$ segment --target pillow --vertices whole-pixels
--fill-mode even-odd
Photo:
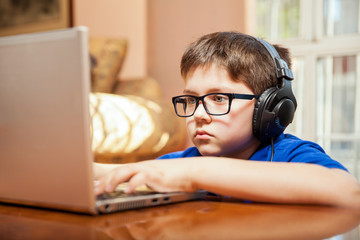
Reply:
[[[184,148],[186,140],[186,135],[185,124],[182,119],[176,116],[171,106],[165,103],[154,101],[137,96],[127,95],[119,95],[104,93],[92,93],[90,96],[90,105],[91,121],[92,147],[95,157],[95,162],[112,163],[125,163],[154,158],[169,152],[177,151]]]
[[[115,84],[114,90],[113,94],[124,95],[134,95],[139,96],[152,100],[158,100],[162,98],[163,96],[161,88],[158,82],[154,79],[150,77],[141,77],[143,78],[138,78],[118,79]]]
[[[110,93],[113,91],[116,80],[117,82],[117,77],[120,71],[126,56],[127,48],[127,40],[125,39],[99,38],[97,37],[91,37],[89,40],[89,45],[92,65],[91,70],[92,92],[101,92]]]

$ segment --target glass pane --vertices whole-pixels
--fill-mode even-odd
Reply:
[[[322,135],[323,134],[327,135],[336,134],[354,134],[355,130],[356,86],[356,56],[342,56],[338,57],[319,58],[318,62],[318,76],[317,82],[318,94],[318,119],[322,121],[318,121],[318,134]]]
[[[271,39],[271,26],[272,24],[271,19],[271,15],[269,9],[271,9],[271,2],[268,0],[257,0],[257,35],[262,38]]]
[[[349,141],[332,141],[331,144],[331,148],[332,156],[337,159],[351,159],[355,158],[354,145],[356,143]]]
[[[341,35],[347,34],[358,33],[359,15],[359,0],[324,0],[324,12],[323,17],[324,15],[324,32],[326,36]]]
[[[349,170],[352,173],[359,178],[360,168],[359,160],[360,158],[360,142],[357,132],[359,128],[356,118],[356,112],[359,107],[356,102],[356,93],[359,83],[356,79],[357,69],[357,56],[335,56],[337,57],[327,56],[329,57],[319,58],[317,62],[317,77],[316,81],[317,89],[317,134],[319,138],[319,143],[324,147],[326,152],[333,158],[344,164]]]
[[[356,159],[358,159],[359,155],[356,141],[348,140],[335,140],[331,141],[331,150],[327,152],[330,154],[333,159],[335,159],[343,164],[352,174],[356,176],[358,174],[357,163]]]
[[[299,12],[300,6],[299,0],[257,0],[257,36],[272,40],[276,39],[280,39],[297,38],[299,35]]]
[[[355,102],[356,80],[356,56],[346,56],[344,57],[333,57],[333,70],[332,103],[332,125],[331,130],[333,134],[340,133],[354,133],[355,129]]]

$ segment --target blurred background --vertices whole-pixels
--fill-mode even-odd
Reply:
[[[150,76],[160,84],[165,100],[170,102],[172,96],[182,94],[183,84],[179,71],[180,57],[188,44],[204,34],[217,31],[239,31],[260,37],[272,43],[277,43],[289,48],[293,57],[293,71],[295,75],[293,86],[298,102],[298,107],[294,122],[286,131],[305,139],[317,142],[334,158],[341,162],[359,179],[360,175],[360,13],[360,0],[154,0],[48,0],[53,3],[59,1],[67,9],[66,22],[68,26],[88,25],[90,36],[100,36],[127,39],[128,44],[126,56],[118,79],[136,79]],[[6,21],[6,3],[11,0],[3,0],[0,4],[0,36]]]

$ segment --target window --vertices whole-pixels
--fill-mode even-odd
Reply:
[[[270,39],[281,39],[296,38],[299,34],[299,0],[275,0],[271,1],[267,0],[258,0],[257,11],[257,33],[259,37],[264,37],[269,40]]]
[[[256,7],[251,10],[256,12],[252,16],[257,16],[249,20],[255,22],[257,36],[274,43],[280,44],[289,48],[293,57],[293,70],[295,77],[293,88],[298,101],[298,107],[293,124],[288,127],[287,131],[305,139],[311,140],[320,144],[330,156],[344,164],[356,177],[360,180],[360,22],[360,9],[359,0],[321,0],[317,1],[307,0],[256,0]]]

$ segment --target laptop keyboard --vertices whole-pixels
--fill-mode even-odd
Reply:
[[[119,184],[115,191],[110,193],[104,193],[96,197],[97,200],[103,200],[108,199],[125,197],[134,196],[139,196],[150,195],[155,193],[154,191],[144,186],[137,188],[136,189],[134,192],[130,193],[125,193],[124,191],[127,185],[126,183],[121,183],[123,184]]]
[[[97,200],[100,200],[109,199],[122,197],[137,196],[141,196],[154,194],[154,192],[150,191],[136,191],[132,193],[126,193],[123,191],[119,190],[111,193],[105,193],[98,196],[97,195]]]

